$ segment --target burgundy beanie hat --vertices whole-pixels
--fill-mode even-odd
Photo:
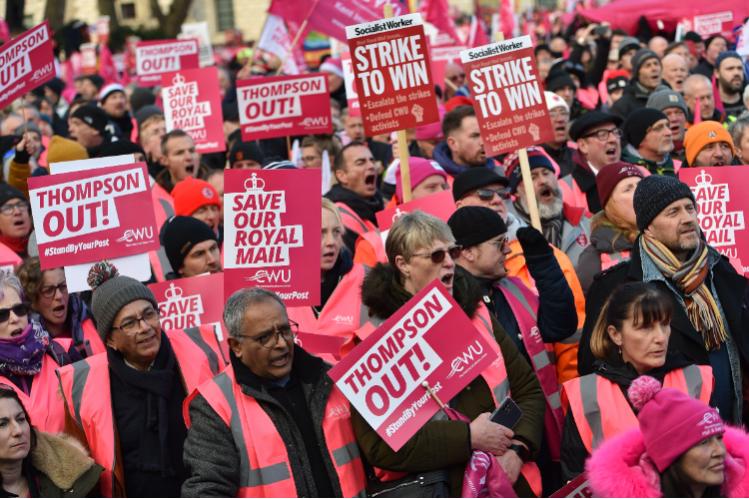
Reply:
[[[598,173],[595,179],[601,207],[605,207],[607,202],[616,186],[620,181],[630,177],[637,177],[644,178],[645,174],[640,168],[635,165],[621,161],[604,166]]]
[[[637,415],[646,451],[661,473],[677,460],[680,456],[703,440],[724,433],[725,426],[716,409],[676,389],[662,387],[656,379],[649,376],[641,376],[632,382],[628,390],[629,399],[634,407],[639,410]]]

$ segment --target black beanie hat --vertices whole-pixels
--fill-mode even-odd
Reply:
[[[178,273],[180,268],[183,266],[184,259],[195,245],[208,240],[218,241],[217,237],[213,230],[206,224],[200,220],[192,217],[182,216],[174,216],[167,221],[162,228],[160,234],[160,238],[161,244],[164,248],[168,259],[173,270]]]
[[[257,162],[261,165],[265,163],[265,158],[261,149],[256,141],[249,142],[237,141],[231,149],[229,156],[229,164],[231,168],[236,161],[253,160]]]
[[[558,70],[548,76],[546,82],[545,89],[551,92],[554,92],[567,86],[571,87],[576,90],[576,86],[570,74],[562,70]]]
[[[636,216],[637,224],[640,231],[644,231],[650,224],[654,218],[670,204],[680,199],[686,198],[691,199],[696,204],[694,196],[689,186],[674,177],[658,175],[651,175],[639,182],[634,193],[633,204]]]
[[[18,189],[4,182],[0,182],[0,207],[10,200],[15,199],[20,199],[26,201],[26,198],[22,192]]]
[[[455,177],[452,189],[453,197],[456,202],[472,191],[478,189],[494,184],[500,184],[506,187],[509,185],[508,179],[499,175],[492,169],[481,167],[473,167],[462,172]]]
[[[471,247],[482,243],[494,237],[498,236],[507,232],[506,224],[498,213],[489,208],[478,206],[466,206],[460,208],[454,212],[448,220],[448,224],[455,238],[457,244],[464,247]]]
[[[645,137],[649,128],[658,121],[664,119],[668,119],[666,115],[661,111],[651,108],[642,108],[632,112],[627,118],[623,125],[623,139],[637,149]]]
[[[106,126],[108,122],[108,118],[104,110],[97,106],[90,104],[86,104],[77,108],[70,118],[78,118],[92,128],[96,130],[103,136],[105,133]]]

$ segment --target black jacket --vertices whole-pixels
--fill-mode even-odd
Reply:
[[[636,81],[630,81],[624,89],[622,97],[612,106],[611,111],[612,113],[621,117],[622,119],[626,119],[633,111],[646,107],[647,101],[650,94],[656,91],[667,88],[665,85],[660,85],[654,90],[648,90]]]
[[[565,143],[559,148],[554,148],[548,144],[543,144],[542,147],[546,152],[558,165],[560,169],[559,178],[561,178],[571,173],[574,164],[573,161],[573,154],[574,150]]]

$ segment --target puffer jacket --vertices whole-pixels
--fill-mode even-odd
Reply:
[[[594,497],[629,497],[652,498],[663,497],[660,482],[660,476],[653,462],[647,455],[642,435],[638,427],[604,442],[593,454],[587,463],[586,468],[589,485]],[[746,467],[749,462],[749,435],[740,429],[728,427],[724,435],[724,441],[727,453],[725,463],[725,480],[721,492],[721,497],[749,497],[749,474]]]
[[[602,255],[609,255],[613,261],[620,256],[622,260],[630,258],[628,254],[632,250],[633,242],[628,239],[624,231],[610,222],[603,211],[595,214],[591,221],[592,230],[590,244],[581,254],[577,265],[576,270],[583,292],[587,294],[595,276],[603,270]]]

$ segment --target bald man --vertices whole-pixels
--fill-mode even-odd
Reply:
[[[655,36],[651,38],[648,44],[648,48],[653,51],[662,59],[665,51],[668,46],[668,40],[661,36]]]
[[[688,76],[688,63],[682,56],[676,53],[670,53],[663,58],[661,62],[663,69],[662,75],[663,81],[671,87],[671,89],[681,93],[683,92],[683,86],[684,82]]]
[[[722,121],[720,114],[716,109],[712,86],[710,79],[700,74],[692,74],[684,81],[683,88],[684,99],[690,112],[690,122],[694,123],[694,115],[696,102],[700,101],[700,113],[702,121],[711,120],[718,121]]]

